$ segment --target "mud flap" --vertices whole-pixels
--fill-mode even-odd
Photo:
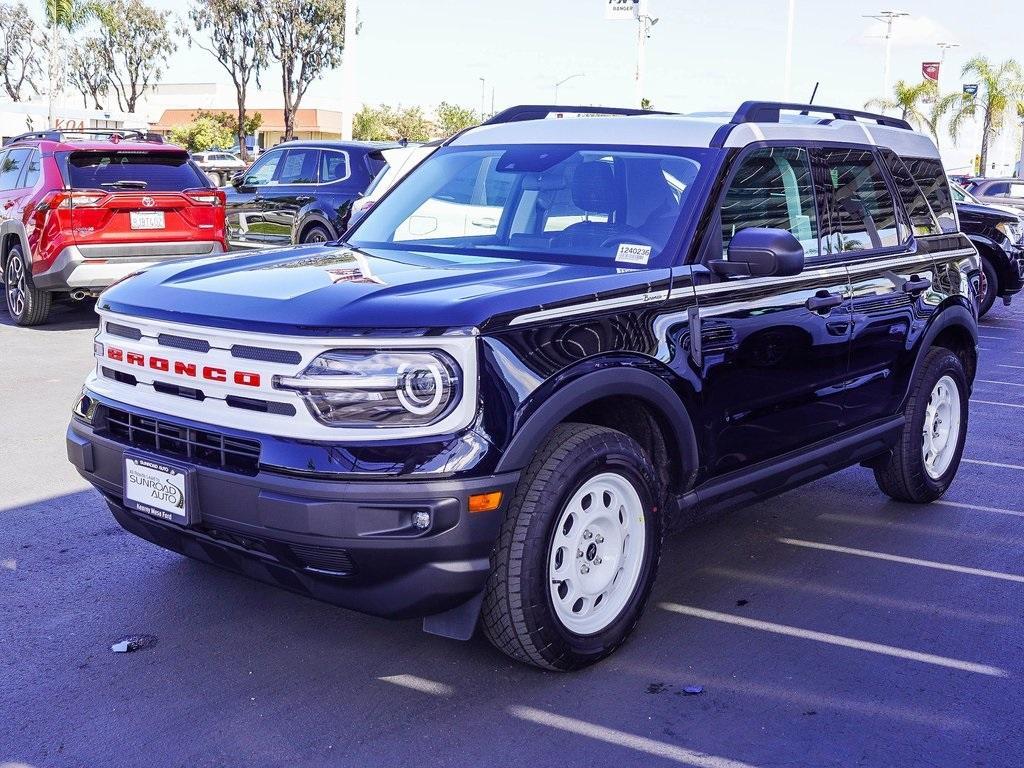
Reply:
[[[464,603],[444,612],[424,617],[422,627],[424,632],[456,640],[467,641],[473,637],[478,620],[483,598],[482,591]]]

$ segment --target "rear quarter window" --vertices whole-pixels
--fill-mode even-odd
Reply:
[[[954,232],[958,231],[958,226],[952,197],[944,169],[940,160],[932,158],[912,158],[904,157],[903,160],[924,194],[943,232]]]
[[[196,170],[187,154],[183,152],[111,151],[71,152],[67,160],[68,180],[72,188],[87,189],[116,188],[118,181],[144,182],[146,191],[181,191],[186,189],[209,186],[209,182]]]

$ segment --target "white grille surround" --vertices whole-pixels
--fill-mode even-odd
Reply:
[[[263,435],[302,440],[358,444],[459,433],[473,422],[478,406],[477,332],[473,329],[458,335],[399,337],[331,337],[291,336],[229,330],[153,320],[99,310],[100,324],[96,339],[96,366],[86,379],[86,390],[129,407],[133,406],[166,416]],[[332,427],[317,421],[298,392],[273,387],[274,376],[297,377],[320,353],[335,350],[441,350],[458,364],[461,396],[455,408],[437,423],[425,426],[389,427]],[[256,411],[227,404],[229,396],[294,406],[294,414]],[[274,362],[231,355],[232,346],[269,351],[268,357],[296,359],[284,353],[298,352],[298,362]],[[200,390],[204,398],[200,400],[154,388],[154,384]],[[168,336],[177,337],[172,341],[195,340],[194,350],[166,344]],[[107,372],[134,377],[136,384],[110,377]],[[140,333],[137,339],[124,336],[125,329],[137,329]],[[220,382],[202,375],[205,367],[213,377],[226,379]],[[118,332],[111,334],[108,323]]]

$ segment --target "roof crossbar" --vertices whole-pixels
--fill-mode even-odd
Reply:
[[[491,125],[524,121],[546,119],[551,113],[565,113],[583,115],[605,115],[624,116],[661,115],[676,114],[668,112],[633,108],[590,106],[544,105],[533,104],[512,106],[498,113],[482,123],[482,125]]]
[[[164,143],[163,136],[154,132],[137,129],[125,129],[112,128],[108,129],[83,129],[49,130],[29,132],[12,137],[6,141],[5,145],[13,144],[20,141],[43,140],[62,142],[72,138],[83,136],[88,137],[103,137],[112,138],[116,136],[121,139],[132,138],[147,142],[158,143]]]

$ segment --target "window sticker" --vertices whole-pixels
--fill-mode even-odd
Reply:
[[[645,265],[648,263],[652,250],[651,246],[635,244],[621,243],[618,247],[616,255],[616,261]]]

